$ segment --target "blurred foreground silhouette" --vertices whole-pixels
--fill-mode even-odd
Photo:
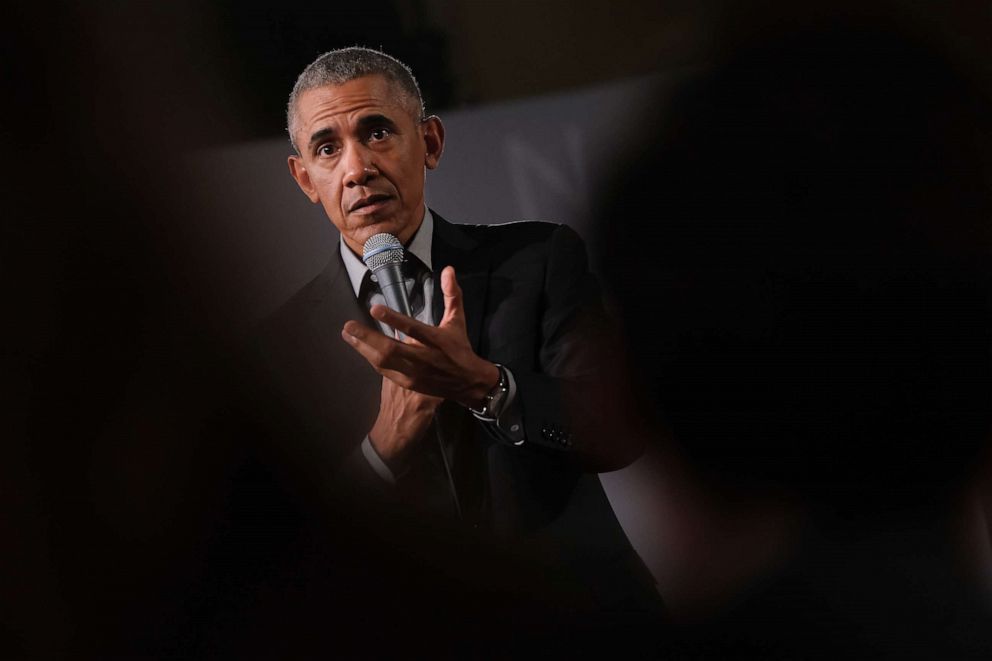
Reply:
[[[609,285],[625,320],[628,348],[647,415],[655,422],[660,515],[682,519],[667,530],[694,540],[665,539],[674,580],[662,582],[662,594],[683,622],[683,653],[692,658],[986,658],[992,649],[987,518],[984,513],[992,396],[992,222],[992,109],[978,68],[964,68],[926,36],[884,19],[836,15],[776,20],[725,46],[717,59],[640,118],[646,134],[624,157],[600,212]]]

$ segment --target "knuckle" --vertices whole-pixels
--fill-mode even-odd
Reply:
[[[389,364],[389,354],[385,351],[376,349],[376,350],[371,351],[368,359],[375,369],[381,373],[386,370]]]

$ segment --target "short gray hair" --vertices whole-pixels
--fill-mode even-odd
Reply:
[[[306,91],[328,85],[340,85],[363,76],[380,75],[384,77],[409,97],[408,101],[416,120],[423,118],[425,113],[423,99],[417,82],[410,68],[399,60],[381,51],[364,47],[355,46],[328,51],[321,55],[304,69],[297,79],[288,100],[287,111],[287,130],[292,145],[299,151],[295,141],[296,110],[299,97]]]

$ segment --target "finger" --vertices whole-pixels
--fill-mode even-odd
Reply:
[[[381,373],[385,370],[399,370],[408,362],[404,357],[405,345],[379,332],[354,321],[349,321],[343,327],[341,333],[342,338],[370,364],[377,371]]]
[[[375,319],[386,324],[419,343],[433,345],[433,339],[437,330],[431,325],[423,323],[380,304],[375,304],[370,310],[370,315]]]
[[[351,343],[351,339],[356,339],[362,342],[378,345],[384,345],[394,340],[381,332],[366,325],[353,320],[345,322],[342,328],[342,336]]]
[[[462,291],[460,286],[457,281],[454,267],[448,266],[442,270],[441,277],[441,286],[444,303],[444,316],[440,325],[449,325],[456,320],[463,324],[464,317]]]
[[[424,358],[418,358],[414,352],[424,352],[423,346],[413,340],[408,343],[401,342],[357,322],[348,321],[342,329],[341,336],[353,349],[363,357],[376,372],[407,389],[412,389],[418,361],[422,362]]]
[[[413,381],[406,373],[393,370],[384,369],[378,371],[386,380],[391,382],[403,389],[415,393],[413,389]]]

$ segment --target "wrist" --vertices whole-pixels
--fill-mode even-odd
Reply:
[[[499,364],[490,364],[495,369],[496,379],[490,382],[490,386],[483,396],[472,404],[466,406],[475,416],[484,420],[494,421],[498,416],[509,390],[509,382],[506,368]]]
[[[415,444],[416,440],[411,434],[405,432],[403,427],[388,419],[384,419],[380,416],[367,434],[370,444],[381,459],[391,467],[395,464],[402,463],[409,447]]]
[[[393,476],[399,476],[406,472],[408,465],[411,443],[407,441],[388,438],[371,430],[367,436],[368,444],[372,451],[379,459]]]
[[[474,375],[471,379],[471,385],[463,391],[464,395],[457,402],[466,408],[473,409],[480,409],[486,402],[488,396],[499,383],[501,376],[500,369],[496,364],[486,361],[481,361],[479,369],[475,371]]]

